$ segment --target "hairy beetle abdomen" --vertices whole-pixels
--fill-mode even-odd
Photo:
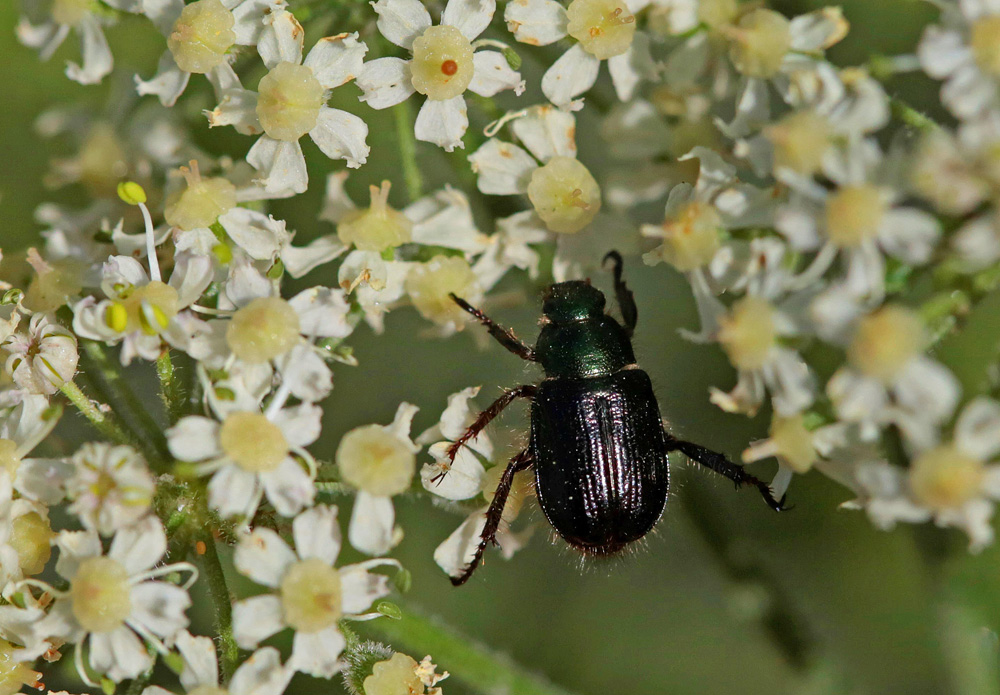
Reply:
[[[610,376],[580,379],[559,378],[542,381],[533,399],[531,419],[531,441],[539,503],[549,522],[566,541],[585,552],[610,555],[649,532],[661,516],[667,498],[669,479],[668,457],[659,410],[648,375],[638,368],[626,368]]]

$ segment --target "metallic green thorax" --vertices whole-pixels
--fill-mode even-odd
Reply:
[[[552,284],[544,298],[543,311],[546,319],[535,346],[535,352],[548,378],[586,378],[612,375],[627,366],[636,363],[631,343],[624,328],[614,319],[604,314],[605,298],[602,292],[582,280]]]

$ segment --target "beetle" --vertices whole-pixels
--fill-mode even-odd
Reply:
[[[524,360],[540,363],[546,376],[537,384],[526,384],[509,389],[484,410],[446,451],[452,463],[460,448],[475,437],[513,401],[523,398],[530,400],[530,444],[510,460],[498,483],[474,557],[459,575],[450,577],[455,587],[465,583],[479,564],[486,546],[495,538],[515,474],[533,467],[539,504],[551,526],[570,545],[587,555],[611,556],[649,533],[665,509],[669,488],[669,453],[676,451],[740,486],[755,486],[773,511],[785,511],[784,497],[776,501],[768,485],[722,455],[697,444],[677,439],[664,428],[650,378],[636,363],[631,340],[639,316],[633,294],[623,279],[623,259],[613,250],[602,261],[613,261],[614,294],[624,323],[605,313],[606,296],[587,281],[570,281],[553,284],[543,294],[541,330],[534,347],[524,344],[511,332],[453,293],[450,298],[478,320],[502,346]]]

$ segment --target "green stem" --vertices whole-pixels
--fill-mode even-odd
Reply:
[[[906,125],[921,131],[928,132],[936,130],[939,126],[930,118],[917,110],[897,97],[891,97],[890,104],[893,115]]]
[[[87,397],[73,381],[63,383],[60,390],[70,401],[91,423],[102,434],[116,443],[134,445],[134,441],[112,416],[102,408],[111,409],[102,403],[100,407]]]
[[[179,381],[177,377],[169,350],[165,350],[158,358],[156,365],[157,373],[160,383],[160,395],[168,414],[171,423],[175,422],[183,415],[183,397]]]
[[[519,695],[569,695],[569,691],[555,685],[538,675],[529,672],[502,655],[460,633],[437,618],[429,618],[408,605],[401,620],[378,619],[364,624],[365,628],[377,632],[390,641],[400,644],[413,651],[415,659],[428,653],[446,670],[477,692],[486,693],[515,693]]]
[[[403,170],[403,175],[410,203],[416,200],[422,195],[422,176],[416,161],[416,143],[414,129],[414,122],[410,100],[405,100],[393,108],[394,117]]]
[[[201,559],[201,563],[215,610],[215,627],[219,640],[220,664],[224,683],[228,683],[237,667],[239,652],[232,629],[232,599],[214,537],[210,530],[204,534],[205,552]]]

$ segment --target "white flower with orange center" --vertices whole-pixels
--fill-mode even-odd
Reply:
[[[448,151],[464,146],[462,140],[468,126],[465,91],[469,90],[483,97],[491,97],[504,90],[512,89],[519,95],[525,87],[519,73],[511,69],[501,51],[476,50],[499,42],[475,40],[489,25],[496,8],[495,0],[449,0],[441,14],[441,25],[433,25],[428,10],[420,0],[380,0],[371,3],[379,17],[376,25],[386,39],[412,53],[411,59],[385,57],[367,62],[356,82],[365,94],[360,98],[375,109],[383,109],[402,102],[416,91],[428,97],[417,115],[414,134],[418,140],[434,143]]]
[[[156,74],[148,82],[135,75],[137,90],[140,95],[155,94],[164,106],[172,106],[185,89],[192,74],[204,74],[212,84],[218,98],[221,90],[239,82],[230,65],[231,50],[236,46],[250,46],[256,44],[262,32],[264,17],[285,8],[285,0],[200,0],[187,4],[182,0],[141,0],[142,11],[166,37],[167,47],[160,60]]]
[[[262,641],[287,628],[294,630],[292,650],[286,667],[318,677],[328,678],[339,672],[345,663],[339,658],[347,643],[338,626],[340,620],[366,620],[380,615],[365,613],[373,603],[390,592],[388,577],[368,571],[381,566],[401,567],[397,561],[386,558],[374,559],[340,568],[334,566],[342,546],[336,507],[318,505],[299,514],[292,522],[293,548],[271,529],[259,528],[243,537],[233,555],[237,571],[272,591],[236,603],[233,612],[233,632],[239,647],[252,650]]]
[[[419,408],[403,402],[398,408],[393,422],[386,426],[374,424],[354,428],[342,437],[336,453],[336,461],[342,480],[357,490],[349,528],[349,540],[352,546],[369,555],[383,554],[399,543],[402,538],[402,529],[396,526],[392,497],[408,490],[415,472],[417,447],[409,437],[412,419]]]
[[[131,527],[118,531],[105,554],[98,535],[91,531],[62,531],[55,540],[60,552],[55,570],[70,584],[64,591],[37,580],[23,580],[21,585],[41,588],[56,598],[46,616],[35,623],[33,630],[37,639],[54,639],[75,644],[75,661],[79,675],[90,687],[97,687],[84,668],[84,645],[88,646],[88,659],[91,670],[116,682],[136,677],[154,664],[146,644],[162,654],[168,653],[165,644],[189,623],[183,612],[192,604],[187,589],[197,576],[194,567],[188,563],[157,566],[167,551],[167,537],[161,524],[155,516],[148,516]],[[158,579],[179,572],[189,573],[188,582],[183,587]]]
[[[356,32],[321,38],[303,58],[304,31],[292,14],[284,9],[265,15],[263,29],[257,45],[260,55],[269,71],[259,82],[257,92],[243,89],[238,82],[222,90],[219,105],[208,114],[210,126],[233,125],[241,134],[263,134],[247,154],[247,161],[259,171],[261,184],[269,195],[304,192],[308,184],[305,160],[299,140],[308,134],[324,154],[332,159],[344,159],[350,168],[357,168],[366,162],[370,149],[366,143],[369,128],[361,118],[345,111],[326,106],[330,90],[345,84],[360,74],[367,46],[359,40]]]

